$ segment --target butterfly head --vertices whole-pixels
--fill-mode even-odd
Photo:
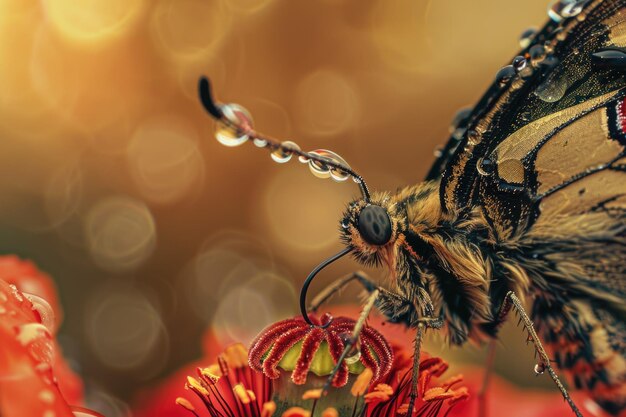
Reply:
[[[387,259],[389,249],[393,247],[399,233],[402,229],[404,223],[398,214],[396,205],[387,194],[374,193],[371,200],[367,201],[363,199],[356,200],[349,204],[340,222],[341,239],[352,251],[355,257],[360,261],[366,264],[378,264]]]

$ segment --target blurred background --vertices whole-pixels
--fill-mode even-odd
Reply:
[[[200,356],[202,331],[213,325],[220,342],[249,341],[263,326],[297,312],[296,297],[305,275],[320,261],[341,248],[336,232],[343,205],[358,194],[356,186],[317,179],[296,162],[280,166],[252,145],[226,149],[214,140],[214,124],[200,107],[196,95],[197,78],[205,73],[213,80],[218,100],[238,103],[249,109],[260,132],[295,141],[305,150],[328,148],[340,154],[376,189],[392,189],[421,180],[434,159],[433,152],[447,137],[449,124],[457,109],[476,102],[499,68],[515,56],[521,31],[546,20],[546,0],[326,0],[304,1],[254,0],[0,0],[0,251],[31,259],[56,279],[65,312],[60,337],[66,352],[87,382],[89,404],[112,417],[121,416],[138,388],[153,385],[178,366]],[[532,352],[520,330],[506,328],[497,359],[498,372],[521,384],[551,386],[546,378],[534,378]],[[340,275],[360,267],[344,259],[325,271],[314,284],[313,292]],[[484,350],[468,346],[441,354],[459,362],[483,362]],[[440,339],[428,342],[431,353],[443,351]],[[355,300],[357,289],[345,292],[343,300]]]

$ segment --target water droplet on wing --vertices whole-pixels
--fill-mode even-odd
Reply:
[[[508,65],[500,69],[496,75],[496,81],[500,86],[504,86],[505,85],[516,75],[516,71],[514,67],[512,65]]]
[[[524,49],[528,47],[531,43],[535,36],[537,32],[537,28],[528,28],[520,35],[519,42],[520,46]]]
[[[564,77],[553,79],[555,78],[550,77],[540,84],[534,92],[535,95],[540,99],[545,102],[551,103],[559,101],[564,96],[567,89],[568,85]]]
[[[563,20],[577,15],[581,12],[589,0],[558,0],[551,3],[548,8],[548,15],[554,22],[559,23]]]

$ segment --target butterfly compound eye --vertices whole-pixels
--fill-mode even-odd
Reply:
[[[358,228],[361,235],[365,241],[373,245],[383,246],[390,240],[392,233],[391,221],[385,209],[376,205],[369,205],[362,209],[359,215],[358,222]]]

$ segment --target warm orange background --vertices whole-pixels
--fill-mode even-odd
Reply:
[[[329,148],[339,153],[377,189],[390,189],[421,180],[433,160],[433,150],[443,143],[456,108],[475,102],[499,68],[515,55],[521,30],[545,21],[547,0],[91,0],[0,0],[0,251],[31,258],[57,279],[66,313],[61,341],[88,381],[90,403],[111,417],[124,413],[123,400],[199,353],[201,331],[214,324],[221,340],[247,339],[267,323],[295,313],[299,285],[314,264],[340,248],[336,232],[342,206],[358,192],[355,186],[317,179],[295,161],[281,167],[250,144],[236,149],[222,147],[213,139],[213,123],[203,112],[196,98],[196,82],[202,73],[212,77],[218,99],[240,103],[250,110],[260,131],[296,141],[303,149]],[[526,384],[546,383],[532,374],[532,352],[520,331],[509,331],[497,362],[502,373]],[[359,266],[346,259],[322,275],[313,287]],[[480,360],[482,353],[471,347],[445,354]],[[440,342],[431,342],[429,350],[439,350]]]

